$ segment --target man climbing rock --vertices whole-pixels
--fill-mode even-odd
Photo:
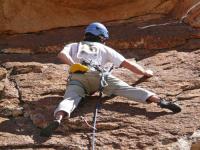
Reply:
[[[54,113],[55,120],[46,127],[47,128],[42,129],[40,135],[43,136],[51,136],[53,131],[58,128],[62,120],[65,116],[70,117],[70,115],[73,111],[78,105],[82,98],[87,95],[91,95],[96,92],[100,90],[107,95],[114,95],[126,97],[132,100],[137,101],[143,103],[156,103],[159,107],[171,110],[173,113],[177,113],[181,111],[181,108],[177,105],[169,101],[164,100],[159,97],[154,93],[142,88],[136,87],[131,86],[121,80],[117,78],[107,71],[104,67],[107,63],[112,63],[114,67],[122,67],[127,69],[139,75],[142,75],[146,77],[152,77],[154,73],[150,70],[146,70],[135,62],[131,62],[124,58],[123,56],[113,49],[105,45],[105,41],[109,38],[109,34],[107,28],[101,23],[96,22],[89,24],[85,30],[85,35],[84,40],[78,43],[73,43],[66,45],[62,51],[58,54],[58,58],[64,63],[70,65],[69,74],[70,72],[68,84],[64,97],[63,101],[60,102]]]

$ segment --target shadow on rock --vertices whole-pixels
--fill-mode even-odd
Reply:
[[[117,97],[113,96],[100,98],[99,96],[89,96],[83,99],[79,105],[71,115],[71,118],[63,122],[62,126],[56,131],[54,135],[64,135],[66,131],[70,133],[67,134],[70,135],[74,130],[84,132],[91,132],[91,128],[89,128],[85,125],[84,121],[80,119],[80,116],[84,116],[88,120],[90,124],[92,124],[93,118],[93,112],[95,111],[96,105],[99,101],[101,104],[101,121],[100,119],[101,125],[101,130],[111,130],[119,128],[121,126],[117,123],[112,125],[112,120],[108,121],[110,117],[115,117],[112,112],[114,112],[118,115],[123,114],[127,114],[131,116],[144,116],[150,120],[156,119],[157,117],[167,115],[172,113],[161,111],[163,112],[150,112],[146,111],[146,108],[141,108],[137,103],[127,103],[126,101],[122,102],[119,97],[120,102]],[[63,99],[59,94],[54,95],[43,95],[37,99],[33,99],[32,101],[25,101],[24,108],[24,116],[28,117],[19,117],[5,120],[0,122],[0,132],[5,132],[17,135],[26,135],[31,137],[34,143],[41,144],[48,140],[50,138],[44,138],[39,136],[40,130],[46,126],[54,119],[53,114],[55,109],[59,103]],[[136,85],[145,80],[145,78],[141,78],[133,85]],[[117,122],[123,122],[123,118],[118,118]],[[63,131],[64,128],[64,133]]]
[[[110,110],[108,111],[113,111],[121,113],[125,113],[130,115],[133,116],[144,116],[148,118],[146,119],[152,120],[157,118],[158,117],[166,115],[173,114],[172,112],[168,112],[164,111],[160,112],[151,112],[146,110],[146,108],[141,108],[138,106],[139,107],[130,106],[130,104],[121,102],[116,102],[112,104],[105,104],[103,105],[103,109]],[[148,105],[145,106],[148,107]]]
[[[24,136],[28,136],[31,137],[34,142],[34,143],[41,144],[43,143],[48,139],[40,138],[38,132],[39,134],[39,129],[35,126],[34,126],[32,122],[29,118],[21,117],[16,117],[18,118],[4,119],[0,124],[0,132],[5,133],[11,133],[7,135],[6,135],[7,140],[11,139],[15,141],[16,140],[18,140],[20,144],[21,142],[22,144],[22,145],[27,142],[28,144],[32,143],[32,141],[30,141],[30,138],[24,138]],[[27,139],[27,141],[25,140]]]
[[[107,101],[113,101],[112,99],[116,96],[111,96],[113,97],[106,97],[102,98],[100,102],[101,104],[101,106],[100,111],[107,116],[108,118],[109,114],[114,117],[113,112],[117,113],[118,115],[123,114],[127,114],[131,116],[145,116],[148,120],[152,120],[157,118],[158,117],[168,115],[174,114],[171,112],[164,111],[156,112],[158,111],[153,112],[151,111],[147,111],[146,108],[140,108],[142,107],[138,104],[140,103],[131,103],[131,105],[125,101],[126,102],[117,102],[107,103]],[[71,117],[72,119],[77,117],[80,116],[88,116],[92,118],[93,117],[93,113],[95,110],[97,102],[98,104],[99,102],[99,97],[97,96],[91,96],[89,97],[88,97],[80,103],[77,109],[72,113]],[[148,105],[147,103],[146,107],[148,107],[152,104]],[[135,106],[136,105],[138,106]]]
[[[62,99],[59,95],[56,97],[48,97],[42,98],[36,101],[26,102],[25,112],[29,113],[30,117],[20,117],[8,119],[1,121],[0,126],[0,132],[10,133],[19,138],[19,135],[31,137],[34,142],[40,145],[50,139],[39,136],[40,130],[38,127],[42,128],[42,126],[46,126],[49,122],[53,120],[53,113],[56,107]],[[103,97],[101,103],[102,101],[102,106],[101,111],[103,112],[99,121],[99,126],[100,130],[113,130],[118,128],[121,126],[117,123],[116,124],[109,122],[107,117],[113,112],[117,112],[117,114],[128,114],[131,116],[145,116],[151,120],[158,118],[156,117],[167,115],[171,113],[167,112],[149,112],[144,108],[134,106],[139,104],[135,103],[131,104],[124,102],[115,102],[111,104],[106,101],[112,101],[112,97]],[[93,114],[96,104],[99,100],[99,96],[89,96],[81,102],[76,110],[72,114],[69,120],[63,122],[62,126],[54,133],[54,136],[64,136],[72,134],[75,132],[84,132],[88,133],[91,132],[91,128],[89,128],[85,125],[84,121],[80,119],[80,116],[86,116],[86,119],[89,120],[89,123],[92,124]],[[121,121],[118,117],[118,122],[123,122],[123,120]]]

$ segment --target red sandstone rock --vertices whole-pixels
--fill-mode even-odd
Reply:
[[[137,0],[130,3],[129,1],[115,1],[111,0],[106,3],[89,1],[87,5],[83,5],[84,1],[64,1],[60,0],[48,1],[45,0],[36,2],[19,0],[17,2],[9,0],[6,1],[0,0],[0,22],[1,32],[18,32],[20,33],[38,31],[60,27],[65,27],[77,25],[84,25],[91,21],[96,17],[101,21],[111,21],[108,25],[111,35],[111,39],[107,44],[115,48],[131,60],[138,59],[140,64],[154,71],[155,76],[141,82],[136,82],[141,78],[123,68],[112,71],[115,75],[130,84],[136,83],[140,86],[155,92],[160,96],[174,99],[182,107],[183,111],[177,114],[173,114],[167,110],[162,109],[153,104],[151,105],[140,104],[122,97],[104,98],[103,104],[97,119],[97,126],[96,145],[97,149],[154,149],[159,150],[168,149],[199,148],[198,136],[193,134],[194,131],[198,131],[200,122],[199,99],[200,79],[199,81],[200,68],[199,31],[191,26],[199,27],[199,8],[195,7],[184,20],[187,25],[178,22],[188,9],[198,2],[198,0],[181,1],[173,0],[166,1],[152,0],[150,5],[144,5],[144,1]],[[62,121],[62,125],[50,139],[41,138],[39,135],[40,128],[46,126],[53,118],[53,112],[56,106],[62,99],[66,86],[68,74],[66,65],[61,65],[56,58],[56,53],[61,50],[66,43],[82,39],[83,33],[82,34],[83,27],[77,27],[73,28],[65,28],[35,33],[15,35],[1,35],[0,40],[0,131],[0,149],[90,149],[91,143],[91,130],[79,116],[83,116],[92,125],[93,112],[98,96],[87,97],[73,113],[71,119]],[[179,19],[174,21],[169,15],[166,19],[162,17],[169,14]],[[101,8],[102,14],[96,14],[96,8]],[[81,16],[79,20],[75,20],[76,16]],[[151,13],[160,13],[156,15]],[[47,52],[55,54],[46,54]],[[193,146],[190,145],[194,142]]]

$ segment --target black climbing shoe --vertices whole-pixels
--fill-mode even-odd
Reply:
[[[180,106],[179,106],[176,104],[172,102],[164,100],[163,98],[158,104],[158,106],[162,107],[160,108],[165,108],[170,110],[174,113],[178,113],[182,111],[181,110]]]
[[[42,129],[40,133],[40,136],[46,137],[50,137],[52,135],[53,131],[54,131],[58,128],[60,124],[59,121],[55,120],[56,121],[51,122],[48,126]]]

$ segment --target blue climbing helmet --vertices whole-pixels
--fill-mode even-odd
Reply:
[[[90,33],[96,36],[102,36],[106,39],[110,38],[109,37],[109,33],[106,27],[102,24],[98,22],[94,22],[94,23],[89,24],[85,30],[85,34],[88,33]]]

